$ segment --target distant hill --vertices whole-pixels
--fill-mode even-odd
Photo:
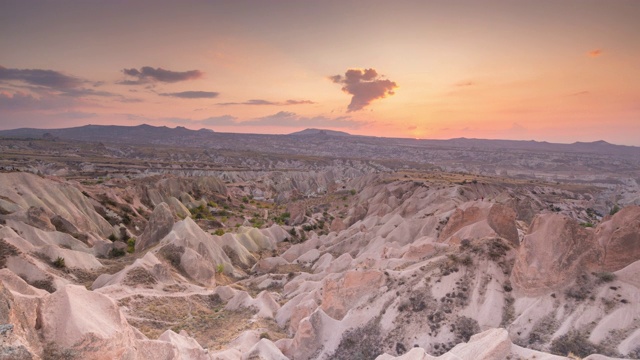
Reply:
[[[55,129],[46,129],[24,128],[0,131],[0,136],[10,138],[32,138],[37,139],[41,138],[50,139],[58,138],[68,140],[125,143],[135,143],[139,144],[152,143],[160,143],[172,138],[194,137],[196,138],[209,136],[215,132],[208,129],[192,130],[179,126],[175,128],[171,128],[164,126],[157,127],[145,124],[136,126],[102,125],[89,125],[71,128]]]
[[[343,136],[352,136],[349,133],[340,131],[330,130],[325,129],[307,128],[308,129],[288,134],[291,135],[297,136],[304,135],[322,135]]]
[[[545,141],[497,140],[466,138],[457,138],[445,140],[376,137],[352,135],[341,131],[311,128],[285,135],[230,133],[215,132],[208,129],[192,130],[179,126],[175,128],[143,124],[135,126],[103,125],[90,125],[59,129],[44,129],[24,128],[0,131],[0,137],[11,138],[54,140],[58,139],[91,142],[145,145],[162,145],[274,152],[296,153],[350,156],[354,155],[374,157],[395,158],[408,151],[438,149],[442,150],[451,149],[488,152],[492,153],[525,151],[566,153],[582,153],[615,155],[636,158],[640,157],[640,147],[616,145],[605,141],[585,142],[577,142],[570,144],[549,143]]]

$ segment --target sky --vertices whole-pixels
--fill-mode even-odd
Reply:
[[[308,128],[325,128],[363,135],[430,139],[469,138],[534,140],[566,143],[602,140],[617,144],[640,145],[640,0],[443,0],[349,1],[273,0],[195,1],[87,0],[70,1],[0,0],[0,129],[28,127],[59,128],[95,124],[177,126],[226,132],[285,134]]]

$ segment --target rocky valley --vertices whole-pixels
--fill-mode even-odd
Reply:
[[[468,139],[430,140],[370,138],[317,130],[288,135],[229,134],[143,126],[137,127],[91,127],[52,130],[20,129],[0,133],[0,359],[577,359],[640,358],[640,149],[601,142],[566,144]]]

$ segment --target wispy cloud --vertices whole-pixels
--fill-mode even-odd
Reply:
[[[13,69],[0,66],[0,83],[9,85],[16,89],[26,89],[41,96],[37,99],[46,98],[52,96],[76,97],[78,98],[91,96],[104,97],[111,97],[118,98],[124,101],[126,98],[118,94],[102,90],[94,89],[103,85],[103,82],[93,82],[57,71],[44,69]],[[24,94],[17,92],[16,95],[19,99],[24,99]]]
[[[190,99],[215,98],[219,96],[219,92],[199,91],[183,91],[185,92],[167,93],[161,93],[158,95],[164,96],[182,98],[186,99]]]
[[[270,101],[262,99],[252,99],[242,102],[233,102],[219,103],[218,105],[226,106],[237,105],[244,105],[271,106],[275,105],[280,106],[292,105],[315,104],[315,102],[308,100],[294,100],[292,99],[284,101]]]
[[[592,58],[598,57],[602,55],[603,54],[603,50],[601,49],[595,49],[588,52],[587,55],[588,56]]]
[[[17,81],[36,86],[40,86],[52,89],[61,90],[70,90],[81,86],[87,81],[71,76],[67,75],[57,71],[40,69],[11,69],[0,66],[0,81],[4,82],[11,81]]]
[[[475,86],[476,84],[475,82],[471,81],[463,81],[461,82],[457,82],[459,83],[454,84],[454,86],[459,87],[468,87]]]
[[[211,117],[203,119],[173,118],[164,118],[158,120],[169,121],[178,124],[200,126],[204,125],[209,126],[241,127],[249,126],[264,127],[305,127],[328,128],[356,129],[368,125],[369,122],[355,120],[347,116],[335,117],[328,117],[323,115],[307,117],[291,112],[282,111],[271,115],[242,121],[237,117],[230,115],[224,115]]]
[[[236,123],[236,125],[249,126],[268,126],[291,127],[321,127],[344,128],[351,128],[349,129],[361,128],[369,123],[366,122],[355,120],[347,116],[335,117],[327,117],[322,115],[310,117],[302,116],[292,112],[281,111],[275,114],[246,121]]]
[[[0,108],[4,111],[21,111],[44,110],[67,108],[70,108],[76,105],[78,101],[73,98],[56,96],[45,94],[39,96],[35,96],[26,92],[17,91],[19,92],[10,93],[0,92]]]
[[[62,117],[70,119],[84,119],[93,118],[99,116],[95,113],[84,112],[78,111],[68,111],[61,113],[51,115],[53,116]]]
[[[200,123],[204,125],[215,126],[225,126],[235,124],[238,118],[234,116],[230,115],[223,115],[221,116],[211,117],[197,121]]]
[[[394,95],[394,90],[399,86],[394,82],[380,77],[375,69],[370,68],[368,69],[351,69],[347,70],[344,76],[340,75],[332,76],[328,78],[335,83],[343,85],[342,91],[352,95],[352,99],[348,107],[348,112],[356,111],[360,110],[369,105],[373,100],[384,98],[389,95]]]
[[[134,80],[126,80],[119,82],[119,84],[126,85],[136,85],[154,82],[174,83],[183,81],[199,79],[203,77],[204,73],[198,70],[180,71],[173,71],[160,68],[154,68],[149,66],[145,66],[139,69],[134,68],[128,69],[123,69],[122,72],[126,75],[136,79]]]
[[[589,95],[592,93],[589,91],[579,91],[581,92],[577,92],[567,95],[570,96],[582,96]]]

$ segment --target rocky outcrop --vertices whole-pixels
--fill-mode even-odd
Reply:
[[[174,223],[174,219],[170,207],[165,203],[159,203],[156,207],[151,215],[148,223],[144,231],[136,242],[135,245],[135,250],[138,252],[142,251],[155,245],[171,231]]]
[[[35,311],[38,304],[38,300],[32,301],[16,291],[16,296],[10,289],[20,290],[30,296],[38,293],[37,290],[32,292],[32,288],[14,274],[5,269],[0,271],[0,311],[0,359],[4,360],[23,359],[35,359],[42,350],[35,327],[35,322],[36,316]]]
[[[81,231],[72,223],[60,215],[56,215],[51,218],[51,222],[57,231],[66,233],[79,238],[83,238],[84,237]]]
[[[83,287],[74,285],[68,285],[43,299],[41,314],[42,335],[45,343],[52,343],[62,351],[71,353],[80,358],[107,359],[121,358],[130,349],[134,347],[136,335],[114,301],[107,296],[87,290]]]
[[[214,200],[220,197],[226,198],[227,194],[227,190],[225,185],[218,177],[205,176],[188,178],[182,177],[167,176],[162,178],[154,177],[150,177],[141,180],[137,187],[143,203],[148,204],[154,207],[163,202],[169,202],[170,197],[178,199],[184,198],[187,196],[198,200],[204,197],[209,200]]]
[[[519,240],[518,231],[516,225],[516,212],[509,207],[499,204],[494,204],[490,210],[487,217],[487,221],[490,227],[495,231],[498,236],[508,240],[516,246],[519,244]]]
[[[41,208],[48,215],[58,214],[71,222],[79,229],[85,232],[95,233],[105,238],[113,232],[112,227],[105,219],[96,212],[92,203],[76,187],[58,180],[44,178],[28,173],[4,173],[0,178],[0,214],[5,213],[10,214],[28,210],[32,207],[37,209]],[[56,229],[38,214],[34,219],[42,220],[46,228],[52,230]]]
[[[576,220],[557,214],[543,214],[535,218],[528,233],[520,245],[511,277],[511,282],[520,289],[529,292],[536,292],[554,289],[571,281],[582,271],[596,264],[601,260],[603,255],[601,250],[594,238],[593,232],[580,226]]]
[[[50,219],[49,216],[43,207],[38,207],[30,206],[26,213],[27,223],[30,225],[45,231],[51,231],[56,230]]]
[[[348,310],[356,305],[364,298],[369,296],[371,289],[379,288],[384,282],[384,275],[379,271],[371,270],[373,271],[350,271],[345,273],[343,277],[337,278],[328,278],[325,282],[322,303],[322,307],[326,314],[334,318],[339,320],[343,318]]]
[[[602,263],[602,268],[607,271],[617,271],[634,262],[640,259],[640,206],[629,206],[621,210],[614,215],[607,221],[602,222],[596,229],[595,234],[598,244],[604,248],[604,255]]]
[[[454,211],[449,218],[448,221],[442,230],[440,234],[440,239],[443,240],[447,239],[453,235],[456,232],[462,228],[469,225],[480,221],[486,219],[486,209],[482,209],[476,206],[472,206],[464,210],[459,208]]]

